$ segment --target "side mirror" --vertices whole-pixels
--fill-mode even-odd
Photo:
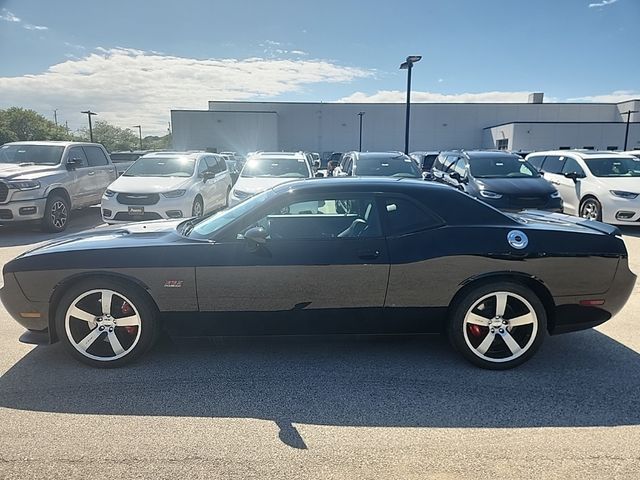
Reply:
[[[322,178],[324,178],[324,174],[321,172],[316,172],[315,177]]]
[[[205,170],[207,171],[203,172],[203,177],[204,181],[206,181],[215,178],[216,174],[216,172],[209,170]]]
[[[71,158],[66,160],[66,168],[69,170],[75,170],[80,164],[81,166],[81,159],[77,158]]]
[[[320,166],[320,162],[319,160],[315,160],[313,163],[314,168],[318,169]]]
[[[574,172],[568,172],[564,174],[565,177],[571,179],[572,179],[575,183],[578,179],[585,178],[585,174],[584,173]]]
[[[245,239],[249,240],[257,245],[264,245],[267,240],[268,232],[262,227],[253,227],[246,231],[244,235]]]

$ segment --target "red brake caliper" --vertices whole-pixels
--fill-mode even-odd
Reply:
[[[482,334],[480,325],[472,324],[469,326],[470,331],[473,336],[478,337]]]
[[[125,316],[129,316],[133,314],[134,312],[131,306],[126,301],[122,303],[121,309],[121,313]],[[124,328],[127,332],[128,334],[132,335],[136,333],[137,326],[125,326]]]

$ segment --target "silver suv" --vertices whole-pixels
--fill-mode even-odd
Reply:
[[[78,142],[36,141],[7,143],[0,147],[0,223],[34,220],[41,220],[44,231],[61,232],[67,227],[70,210],[89,206],[99,203],[103,193],[109,184],[117,178],[116,169],[104,147],[100,144]]]

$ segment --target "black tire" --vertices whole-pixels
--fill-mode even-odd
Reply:
[[[44,214],[42,221],[42,229],[47,232],[58,233],[64,231],[67,227],[70,214],[70,204],[66,197],[60,194],[54,193],[48,196],[45,207]]]
[[[596,198],[592,197],[587,197],[581,202],[580,207],[579,213],[580,217],[593,220],[602,221],[602,207],[600,203]]]
[[[197,196],[194,201],[192,208],[192,216],[195,217],[200,217],[204,215],[204,206],[202,198],[199,196]]]
[[[500,281],[477,286],[464,293],[450,306],[448,328],[449,339],[453,346],[470,362],[479,367],[494,370],[503,370],[515,367],[525,362],[533,356],[543,342],[547,329],[547,315],[543,304],[536,294],[527,287],[515,282]],[[530,309],[535,315],[531,314],[532,324],[512,326],[508,322],[517,318],[524,320]],[[467,322],[467,314],[478,317],[486,318],[488,325],[480,327]],[[502,316],[498,316],[498,297],[506,294],[505,303],[506,307]],[[507,341],[513,346],[512,340],[516,340],[517,346],[521,349],[516,356]],[[484,341],[488,342],[488,347],[481,353]],[[482,309],[486,311],[483,315],[479,314]]]
[[[114,368],[126,365],[136,360],[152,347],[160,333],[157,308],[145,291],[135,284],[117,279],[96,277],[75,283],[64,293],[58,304],[55,315],[55,324],[58,337],[70,355],[85,364],[100,368]],[[99,326],[92,328],[90,324],[74,317],[69,319],[69,330],[67,330],[66,314],[69,308],[81,297],[94,290],[106,290],[114,292],[113,299],[110,305],[115,305],[114,314],[116,321],[126,318],[132,318],[127,316],[119,317],[115,315],[118,305],[121,305],[122,313],[137,313],[139,320],[139,326],[131,327],[114,328],[109,331],[117,333],[124,354],[118,358],[108,359],[117,355],[108,338],[109,334],[106,328],[98,334]],[[97,333],[97,337],[86,350],[86,354],[81,352],[74,344],[80,344],[79,340],[93,332]],[[94,297],[100,293],[93,293],[86,296],[85,305],[97,305]],[[100,352],[90,351],[95,345],[108,354],[103,356]],[[128,312],[124,310],[126,301],[130,303]],[[100,360],[86,355],[100,356]],[[93,314],[101,314],[94,310]],[[130,345],[126,340],[131,340]]]

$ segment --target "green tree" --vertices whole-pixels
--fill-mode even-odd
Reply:
[[[137,135],[129,128],[124,129],[110,124],[105,121],[96,121],[93,125],[93,138],[95,142],[100,143],[110,152],[125,150],[134,150],[139,148],[139,140]],[[78,131],[76,135],[76,140],[89,141],[90,137],[88,127]]]
[[[171,148],[171,136],[172,135],[168,134],[163,136],[147,136],[143,138],[143,146],[145,150],[162,150]]]
[[[68,140],[70,136],[63,127],[57,126],[51,121],[33,110],[25,109],[17,107],[12,107],[5,110],[0,110],[0,144],[9,141],[50,140]]]

